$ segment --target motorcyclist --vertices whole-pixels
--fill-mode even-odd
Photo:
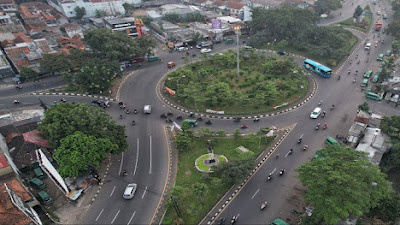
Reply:
[[[248,127],[247,126],[246,124],[242,124],[241,127],[242,128],[244,129]]]
[[[179,115],[175,118],[180,119],[182,119],[182,117],[183,116]]]
[[[21,103],[17,100],[14,100],[14,104],[16,104]]]
[[[254,122],[258,122],[259,120],[259,118],[257,116],[254,120]]]
[[[233,216],[231,220],[231,224],[234,224],[236,222],[237,218],[236,216]]]
[[[351,72],[351,70],[349,70],[348,73],[349,75]]]
[[[290,149],[289,152],[290,155],[293,151],[293,149]]]
[[[323,111],[322,116],[325,116],[326,115],[326,111]]]
[[[130,114],[130,112],[128,108],[126,111],[126,114]]]
[[[262,211],[267,205],[268,204],[266,200],[265,202],[262,203],[261,207]]]
[[[341,76],[339,74],[338,79],[339,80],[340,80]]]
[[[135,125],[135,120],[133,120],[132,123],[132,125]]]
[[[331,107],[331,109],[333,109],[335,105],[333,104]]]
[[[209,120],[205,123],[211,125],[212,124],[211,120]]]
[[[135,108],[134,110],[134,114],[137,114],[137,110]]]
[[[324,124],[324,129],[328,128],[327,127],[327,123]]]
[[[123,117],[121,113],[120,115],[120,119],[124,118]]]
[[[276,158],[279,158],[280,154],[278,153],[276,156]]]
[[[127,171],[125,170],[123,170],[122,173],[122,175],[126,176],[127,175]]]
[[[308,145],[304,145],[303,150],[307,150],[308,149]]]
[[[357,82],[356,81],[356,78],[354,78],[353,83]]]
[[[282,174],[286,171],[283,169],[280,170],[280,175],[284,175]]]

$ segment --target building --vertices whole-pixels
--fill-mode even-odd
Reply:
[[[16,13],[12,12],[1,12],[0,10],[0,36],[4,33],[19,32],[26,32],[26,31],[21,22],[17,17]],[[0,41],[2,41],[1,38],[0,39]]]
[[[136,29],[135,22],[135,18],[133,17],[127,17],[123,18],[118,18],[104,19],[105,25],[105,26],[113,31],[118,31],[123,32],[129,35],[130,36],[134,36],[134,37],[138,36],[138,33]]]
[[[361,111],[357,113],[357,115],[354,120],[353,123],[348,132],[348,135],[346,139],[347,143],[348,143],[354,147],[357,145],[360,139],[364,133],[369,123],[370,117],[371,116],[367,113],[363,111]]]
[[[9,62],[6,58],[6,57],[2,51],[0,51],[0,78],[2,78],[12,76],[14,75],[14,72]]]
[[[78,36],[84,37],[82,28],[79,24],[75,23],[67,23],[61,26],[64,28],[67,35],[67,36],[71,38],[75,36],[76,35],[80,35]]]
[[[55,8],[59,12],[68,18],[75,17],[76,15],[74,8],[78,7],[82,7],[86,9],[86,15],[83,16],[86,18],[95,17],[96,13],[96,10],[100,10],[105,12],[107,16],[114,16],[121,15],[125,14],[125,10],[123,6],[124,3],[135,4],[140,4],[142,0],[47,0],[48,4]]]
[[[246,5],[244,4],[239,2],[231,1],[233,0],[229,1],[228,2],[226,6],[226,9],[232,14],[237,15],[241,9]]]
[[[383,134],[379,128],[371,128],[369,127],[365,129],[364,136],[355,150],[360,151],[368,153],[368,156],[372,164],[379,165],[381,160],[384,153],[386,153],[389,148],[389,147],[388,143],[385,143],[385,138]]]
[[[146,16],[153,20],[156,20],[157,21],[162,19],[164,17],[156,11],[155,10],[151,10],[146,12]]]
[[[185,18],[188,13],[202,12],[201,11],[198,7],[189,5],[173,4],[165,4],[167,5],[162,5],[160,8],[161,14],[164,15],[170,13],[172,13],[180,15]]]
[[[85,48],[85,46],[81,37],[79,36],[81,35],[75,35],[74,37],[70,38],[71,37],[60,36],[57,40],[57,41],[60,47],[61,45],[61,50],[60,50],[62,53],[69,54],[71,49],[75,49],[84,50]]]
[[[17,11],[17,7],[14,1],[12,0],[0,0],[0,11],[3,12],[12,12]]]

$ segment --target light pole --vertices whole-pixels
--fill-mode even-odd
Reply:
[[[237,25],[233,27],[234,30],[237,36],[237,77],[241,76],[240,75],[239,66],[239,39],[240,29],[241,27]]]
[[[176,95],[178,92],[178,87],[179,81],[181,78],[185,78],[187,76],[184,75],[180,77],[179,77],[176,82],[177,83],[176,90]]]

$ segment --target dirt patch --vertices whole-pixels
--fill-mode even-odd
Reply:
[[[185,172],[185,175],[191,175],[191,171],[189,170]]]

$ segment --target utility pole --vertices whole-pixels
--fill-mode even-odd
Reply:
[[[239,42],[240,28],[242,28],[238,25],[237,25],[233,27],[235,31],[237,38],[237,75],[238,79],[240,75],[239,66],[240,68],[239,63]]]

